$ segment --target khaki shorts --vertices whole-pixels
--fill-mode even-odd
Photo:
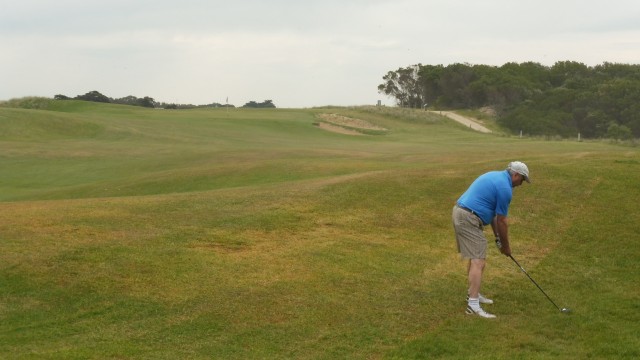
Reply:
[[[479,217],[467,211],[460,208],[457,205],[453,207],[452,218],[456,239],[458,252],[460,253],[462,257],[469,259],[485,259],[486,257],[487,241],[483,232],[483,224]]]

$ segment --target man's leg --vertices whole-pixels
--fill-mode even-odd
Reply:
[[[495,318],[495,315],[486,312],[480,307],[479,291],[481,284],[482,276],[486,261],[483,259],[471,259],[469,262],[468,272],[469,284],[469,296],[467,314],[476,314],[484,318]]]
[[[479,295],[484,267],[486,262],[485,259],[469,259],[468,270],[469,292],[469,297],[477,299]]]

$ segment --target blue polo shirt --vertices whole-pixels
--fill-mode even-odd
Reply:
[[[485,225],[490,224],[493,218],[497,215],[507,216],[509,207],[512,197],[512,186],[511,177],[508,171],[494,171],[486,173],[478,177],[462,195],[457,202],[458,205],[472,210],[479,216]]]

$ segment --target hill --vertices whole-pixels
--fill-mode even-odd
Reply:
[[[548,141],[481,134],[430,112],[391,108],[243,109],[200,109],[172,111],[77,101],[52,102],[47,109],[0,108],[0,352],[7,358],[213,358],[236,359],[259,358],[493,358],[635,358],[640,356],[636,315],[639,247],[637,239],[640,151],[601,142]],[[465,265],[456,255],[450,218],[452,203],[479,173],[504,167],[513,159],[528,163],[534,183],[516,189],[510,214],[513,254],[558,304],[574,309],[571,315],[560,314],[510,261],[491,248],[483,291],[495,299],[496,322],[464,315]],[[329,132],[313,124],[322,121],[321,113],[359,120],[386,130],[358,136]]]

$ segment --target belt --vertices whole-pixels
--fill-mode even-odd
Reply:
[[[475,216],[482,220],[478,213],[471,209],[458,205],[456,205],[458,208],[470,213]]]

